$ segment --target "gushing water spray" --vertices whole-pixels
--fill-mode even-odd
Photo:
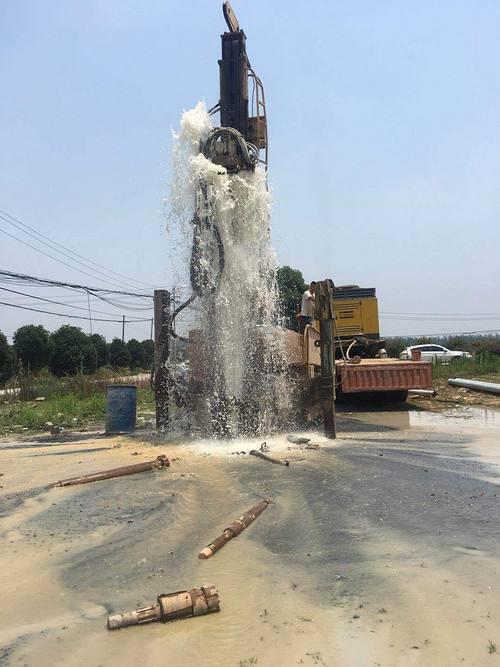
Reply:
[[[275,279],[276,262],[269,235],[269,215],[270,197],[266,185],[266,173],[261,167],[230,174],[225,167],[215,164],[195,148],[204,145],[213,130],[205,106],[201,102],[193,109],[184,113],[174,152],[174,180],[172,192],[172,206],[178,213],[186,234],[192,233],[190,276],[194,293],[199,296],[198,330],[190,335],[191,391],[196,419],[218,436],[269,431],[278,422],[278,414],[283,414],[284,380],[284,356],[281,346],[277,289]]]

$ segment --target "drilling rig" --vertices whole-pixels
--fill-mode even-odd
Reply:
[[[253,171],[258,163],[262,163],[267,171],[268,151],[267,124],[264,91],[262,82],[251,67],[246,50],[246,36],[241,28],[229,2],[223,2],[223,12],[229,31],[221,34],[222,52],[219,62],[220,82],[220,101],[209,110],[210,115],[220,113],[220,127],[215,127],[200,145],[200,152],[215,165],[221,165],[230,175],[242,171]],[[191,257],[191,284],[195,295],[204,297],[217,290],[224,267],[224,249],[213,211],[213,194],[207,183],[200,183],[195,209],[192,252]],[[250,109],[249,98],[249,87],[252,91],[252,103]],[[264,157],[260,157],[260,150],[264,150]]]

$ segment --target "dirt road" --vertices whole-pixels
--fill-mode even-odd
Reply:
[[[122,438],[106,439],[82,434],[72,439],[0,443],[1,545],[0,556],[0,665],[84,665],[91,667],[120,665],[229,666],[431,666],[500,664],[500,587],[499,511],[500,413],[471,409],[439,415],[416,411],[343,414],[339,439],[330,446],[318,434],[309,434],[322,448],[316,451],[289,450],[285,438],[269,438],[272,453],[292,460],[289,469],[245,455],[258,442],[207,442],[156,446]],[[153,602],[158,594],[208,583],[217,584],[222,598],[221,613],[166,625],[158,624],[109,632],[105,628],[107,615]],[[162,452],[174,460],[170,469],[82,486],[44,490],[46,484],[68,476],[150,459]],[[271,494],[276,502],[246,531],[206,562],[197,559],[198,551],[258,498]]]

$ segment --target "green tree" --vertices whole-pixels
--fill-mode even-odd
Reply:
[[[90,372],[95,370],[95,363],[96,351],[90,339],[80,328],[69,325],[63,325],[58,330],[51,334],[51,339],[53,347],[53,352],[50,369],[56,376],[72,375],[81,372]]]
[[[276,276],[279,295],[281,312],[285,320],[285,326],[290,329],[298,331],[298,322],[295,316],[297,309],[300,305],[303,293],[307,287],[304,281],[301,271],[292,268],[288,266],[278,268]]]
[[[141,344],[143,348],[144,354],[144,368],[150,368],[154,361],[154,351],[155,347],[154,345],[154,341],[150,339],[142,340]]]
[[[109,358],[111,365],[115,368],[124,368],[129,366],[131,361],[131,355],[126,344],[122,340],[118,338],[114,338],[111,343],[109,347]]]
[[[389,357],[394,358],[398,358],[403,349],[409,345],[408,341],[406,339],[399,337],[392,337],[386,339],[385,348]]]
[[[14,355],[13,350],[9,344],[4,334],[0,332],[0,384],[2,384],[12,376],[14,372]]]
[[[130,365],[129,363],[131,369],[144,368],[145,366],[145,353],[144,349],[142,345],[138,340],[134,339],[130,339],[127,343],[127,348],[130,354]]]
[[[14,347],[17,357],[24,365],[32,370],[37,370],[50,365],[53,350],[53,346],[49,332],[42,325],[27,325],[19,328],[15,333],[13,339]]]
[[[94,368],[96,369],[106,365],[109,359],[108,354],[108,347],[105,338],[101,335],[97,334],[93,334],[88,337],[95,351],[95,359]]]

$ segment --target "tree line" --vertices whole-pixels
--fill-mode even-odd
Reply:
[[[59,377],[81,373],[91,373],[103,367],[138,369],[151,367],[154,359],[154,344],[152,340],[139,341],[133,338],[126,343],[115,337],[109,344],[100,334],[87,335],[80,328],[68,325],[64,325],[51,334],[41,325],[26,325],[17,330],[13,338],[13,346],[9,345],[5,336],[0,331],[0,384],[15,375],[21,363],[25,370],[37,371],[42,368],[47,368],[55,375]],[[466,350],[476,353],[487,352],[500,355],[500,338],[496,336],[479,336],[421,337],[391,337],[386,339],[386,345],[389,356],[397,357],[403,348],[410,345],[432,342],[438,342],[452,349]],[[294,330],[299,329],[296,315],[303,293],[307,287],[301,272],[288,266],[283,266],[278,269],[276,277],[279,295],[280,309],[284,326]]]
[[[13,337],[13,344],[9,345],[6,336],[0,332],[0,383],[4,383],[18,372],[20,366],[25,370],[36,371],[47,367],[55,376],[60,377],[82,373],[86,374],[94,372],[103,367],[138,369],[150,368],[154,359],[154,341],[131,339],[126,343],[116,337],[109,344],[102,335],[96,334],[88,335],[79,328],[71,325],[64,325],[50,334],[42,325],[27,325],[18,328]]]

